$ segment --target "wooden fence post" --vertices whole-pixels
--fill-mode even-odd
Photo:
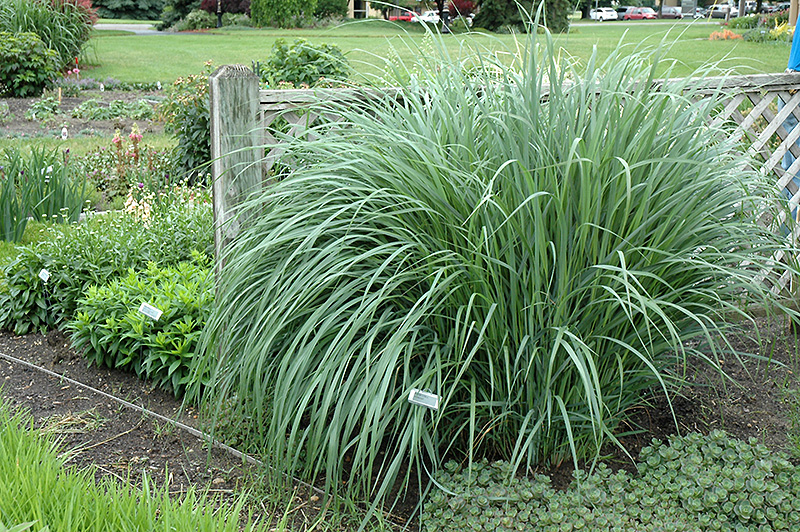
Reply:
[[[258,127],[259,105],[259,78],[245,65],[226,65],[220,67],[209,77],[211,148],[213,184],[212,188],[215,238],[215,257],[219,268],[224,247],[242,229],[242,220],[236,218],[239,206],[251,193],[256,192],[262,187],[263,136]]]

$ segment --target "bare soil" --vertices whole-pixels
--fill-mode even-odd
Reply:
[[[27,120],[25,115],[32,105],[42,98],[0,98],[0,137],[60,137],[63,126],[67,128],[70,136],[95,136],[112,138],[116,129],[128,132],[135,121],[143,133],[160,133],[164,131],[163,123],[156,120],[136,120],[125,118],[110,120],[91,120],[72,118],[72,111],[87,100],[96,99],[106,105],[115,100],[131,103],[143,99],[155,102],[163,98],[164,93],[159,91],[105,91],[93,90],[82,91],[78,97],[63,96],[59,106],[60,112],[53,117],[43,120]],[[57,97],[57,92],[50,91],[44,95]],[[6,104],[9,112],[4,112]]]

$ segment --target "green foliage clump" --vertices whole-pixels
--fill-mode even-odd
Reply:
[[[190,12],[173,27],[178,31],[189,31],[194,30],[215,28],[217,20],[216,16],[202,9],[195,9]]]
[[[145,143],[135,122],[127,136],[118,130],[111,142],[111,146],[100,146],[76,159],[76,163],[86,177],[98,191],[102,193],[103,198],[108,204],[122,206],[118,202],[127,197],[132,189],[139,194],[151,192],[159,195],[165,187],[184,184],[180,181],[181,172],[175,163],[173,153],[169,151],[156,149]]]
[[[252,22],[257,26],[273,26],[283,28],[296,27],[302,19],[310,17],[314,14],[318,0],[252,0],[250,6]]]
[[[157,26],[158,29],[163,31],[172,27],[192,11],[201,7],[201,0],[164,0],[164,8],[160,16],[161,20]]]
[[[317,0],[316,9],[315,7],[314,15],[319,18],[330,17],[346,17],[348,13],[348,0]]]
[[[623,470],[614,473],[602,463],[590,476],[580,471],[567,491],[552,489],[549,477],[519,478],[514,475],[514,468],[506,462],[489,463],[484,460],[462,469],[454,462],[449,462],[437,475],[437,485],[424,504],[422,527],[425,532],[439,532],[463,530],[490,531],[537,530],[557,532],[561,530],[594,530],[681,531],[710,530],[730,531],[795,530],[800,526],[800,474],[782,453],[773,453],[754,439],[745,442],[731,438],[720,430],[705,436],[695,433],[682,437],[672,437],[668,444],[655,440],[639,454],[638,475],[632,476]]]
[[[720,360],[691,344],[718,345],[744,301],[773,303],[758,271],[786,243],[752,215],[759,205],[785,206],[785,201],[730,147],[725,123],[712,127],[707,119],[728,94],[701,95],[685,80],[656,85],[657,55],[616,49],[605,62],[592,57],[584,66],[560,63],[552,36],[532,33],[514,69],[485,56],[474,61],[486,68],[464,69],[463,62],[414,65],[412,81],[401,94],[385,93],[350,106],[322,100],[308,104],[315,114],[342,119],[315,127],[314,138],[286,139],[281,179],[245,205],[243,215],[254,217],[226,252],[215,309],[206,328],[204,360],[213,370],[209,401],[230,406],[281,469],[293,469],[307,479],[323,474],[330,489],[346,489],[379,504],[402,474],[440,462],[442,456],[498,456],[523,465],[593,458],[646,390],[656,386],[669,392],[680,377],[672,372],[691,355]],[[411,388],[439,394],[441,406],[433,415],[406,402]]]
[[[56,69],[63,69],[73,64],[76,58],[80,56],[84,46],[88,41],[92,28],[94,13],[83,1],[71,0],[0,0],[0,32],[20,33],[29,32],[37,34],[47,48],[54,50],[57,55]]]
[[[10,111],[10,107],[7,102],[0,102],[0,124],[4,124],[14,119],[14,115]]]
[[[282,82],[290,83],[296,87],[304,85],[311,87],[322,81],[345,81],[351,72],[347,60],[337,46],[323,43],[318,45],[310,43],[304,39],[296,39],[291,45],[281,38],[274,42],[271,53],[266,62],[260,67],[259,74],[262,81],[271,86],[275,86]]]
[[[37,430],[32,417],[23,411],[14,411],[3,402],[0,407],[0,514],[7,524],[23,523],[8,532],[45,532],[70,531],[93,532],[248,532],[268,529],[264,527],[255,528],[244,510],[244,496],[230,503],[203,495],[190,486],[184,495],[177,497],[170,494],[168,485],[156,490],[147,475],[143,475],[140,486],[106,477],[99,481],[91,468],[80,469],[67,463],[72,453],[62,451],[53,433]]]
[[[71,111],[72,117],[89,120],[110,120],[118,118],[129,118],[135,120],[144,120],[152,118],[155,114],[152,102],[141,99],[134,102],[126,102],[122,100],[114,100],[106,104],[96,99],[90,99],[85,101]]]
[[[158,112],[164,121],[167,131],[176,136],[178,141],[175,150],[177,163],[189,177],[192,184],[202,178],[204,168],[211,159],[211,145],[208,77],[211,73],[211,63],[207,62],[204,71],[198,74],[178,78],[168,90],[167,95],[158,108]]]
[[[118,19],[149,20],[158,20],[161,13],[164,7],[164,0],[93,0],[93,5],[97,10],[98,15],[103,18]]]
[[[0,30],[0,96],[19,97],[25,97],[38,96],[49,86],[54,82],[58,72],[58,60],[56,52],[48,48],[37,34],[29,32],[16,34]]]
[[[52,96],[44,96],[30,104],[24,115],[25,119],[31,121],[47,121],[53,118],[57,115],[61,113],[60,106],[58,99]]]
[[[29,217],[40,221],[65,222],[77,221],[82,210],[87,193],[86,180],[79,176],[67,156],[56,150],[48,150],[42,147],[32,147],[30,155],[24,157],[18,149],[7,148],[0,153],[0,236],[3,240],[17,242],[23,237]]]
[[[143,272],[129,271],[128,275],[103,286],[90,286],[79,301],[74,317],[66,326],[72,332],[72,345],[92,363],[109,367],[133,370],[139,377],[150,379],[178,395],[186,386],[200,333],[213,304],[213,272],[207,265],[208,257],[196,254],[196,258],[200,264],[183,262],[174,267],[162,268],[151,262]],[[156,321],[139,312],[141,303],[149,303],[163,312]],[[203,377],[196,374],[192,378]]]
[[[52,229],[51,238],[33,245],[20,248],[17,258],[4,267],[5,288],[0,294],[0,327],[22,335],[32,331],[43,331],[60,325],[73,316],[79,300],[90,285],[103,285],[133,269],[143,269],[151,262],[163,267],[191,259],[195,251],[210,254],[213,238],[210,206],[206,204],[188,204],[181,202],[172,202],[151,207],[94,216],[82,223],[64,230]],[[38,276],[43,268],[51,273],[46,283]]]
[[[569,27],[569,17],[574,5],[566,0],[479,0],[474,23],[475,27],[483,28],[492,31],[504,31],[511,29],[518,31],[529,31],[531,21],[538,9],[542,8],[542,17],[539,23],[543,25],[550,31],[554,33],[561,33],[567,31]]]
[[[728,28],[732,30],[743,29],[751,29],[755,28],[759,25],[759,21],[765,19],[764,15],[758,14],[752,14],[731,18],[727,24]]]

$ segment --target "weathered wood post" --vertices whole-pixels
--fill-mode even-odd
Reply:
[[[211,147],[213,184],[212,188],[215,238],[215,257],[219,268],[224,246],[241,230],[243,221],[237,218],[239,205],[252,193],[258,191],[262,185],[263,142],[261,133],[257,127],[259,112],[259,79],[248,67],[241,65],[225,65],[217,69],[209,78]]]

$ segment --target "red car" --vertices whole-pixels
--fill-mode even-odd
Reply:
[[[653,19],[657,19],[657,14],[652,8],[648,7],[632,7],[627,10],[623,17],[623,20],[634,20]]]
[[[411,22],[412,18],[417,14],[409,11],[405,11],[399,15],[393,16],[389,16],[389,21],[396,21]]]

